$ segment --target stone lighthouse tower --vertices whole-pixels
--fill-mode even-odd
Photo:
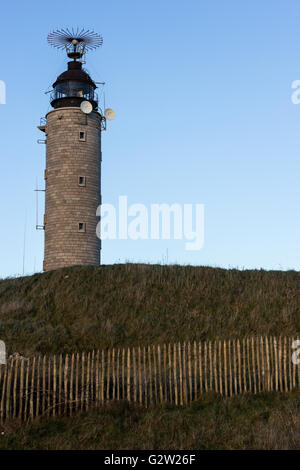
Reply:
[[[86,52],[101,45],[103,41],[101,35],[88,31],[71,31],[67,29],[56,31],[48,35],[48,42],[55,47],[66,50],[69,60],[67,70],[58,76],[54,84],[51,99],[52,110],[46,115],[45,125],[38,128],[46,134],[45,206],[44,224],[45,236],[44,263],[43,270],[47,271],[63,267],[77,265],[100,265],[101,242],[95,231],[100,219],[96,214],[101,201],[101,131],[106,128],[106,119],[99,110],[96,92],[96,84],[83,68],[83,57]]]

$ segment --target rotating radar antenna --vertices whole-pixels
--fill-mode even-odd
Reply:
[[[67,28],[65,29],[59,29],[52,32],[48,35],[48,43],[52,46],[60,50],[65,49],[69,58],[76,60],[81,58],[86,52],[94,50],[99,47],[103,45],[103,39],[101,35],[91,30],[77,29],[72,28],[72,29]]]

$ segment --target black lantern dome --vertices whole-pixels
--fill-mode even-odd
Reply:
[[[82,63],[75,60],[68,63],[68,70],[59,75],[56,81],[53,85],[53,91],[51,95],[51,105],[55,108],[80,106],[81,102],[86,100],[90,101],[93,106],[93,109],[97,110],[98,105],[96,92],[95,94],[96,85],[89,75],[82,68]]]

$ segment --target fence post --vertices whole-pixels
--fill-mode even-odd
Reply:
[[[128,348],[127,353],[127,399],[129,403],[131,400],[130,385],[131,387],[131,378],[130,361],[130,348]]]
[[[132,354],[133,370],[133,400],[136,404],[137,400],[137,377],[136,360],[136,356],[135,349],[133,346],[132,350]]]
[[[14,376],[13,389],[13,416],[14,420],[16,418],[17,408],[17,393],[16,395],[18,377],[18,373],[19,359],[16,359],[15,364]],[[0,384],[1,382],[1,376],[0,378]]]
[[[227,367],[227,355],[226,342],[225,339],[223,344],[224,346],[224,382],[225,392],[225,396],[228,396],[228,384]]]
[[[212,354],[212,341],[209,341],[208,344],[208,354],[209,372],[209,388],[212,392],[213,388],[213,371]]]
[[[111,364],[111,356],[110,351],[108,348],[107,355],[107,378],[106,395],[106,401],[109,401],[110,399],[110,382]]]
[[[33,420],[34,416],[34,386],[35,368],[36,359],[34,356],[32,366],[31,382],[30,399],[30,419]]]
[[[90,396],[90,372],[91,362],[91,358],[90,351],[87,356],[87,362],[86,381],[86,395],[85,393],[86,410],[90,409],[89,408]]]
[[[169,342],[168,347],[168,366],[169,384],[169,396],[170,402],[172,405],[173,401],[172,378],[172,358],[171,345]],[[175,379],[174,382],[174,389],[176,385],[175,384]]]
[[[194,367],[194,400],[197,400],[198,396],[197,387],[197,348],[196,341],[194,341],[193,349]]]
[[[189,386],[189,403],[191,403],[193,399],[192,374],[191,354],[191,345],[189,341],[188,343],[188,368]]]
[[[149,387],[150,405],[154,404],[153,403],[153,398],[152,381],[152,372],[151,355],[151,350],[149,345],[148,348],[148,359],[149,377]]]
[[[147,390],[148,386],[147,381],[147,370],[146,351],[146,347],[143,347],[143,360],[144,376],[144,380],[145,386],[144,384],[145,394],[145,403],[146,409],[148,406],[148,394]]]
[[[73,414],[74,393],[74,383],[73,385],[74,379],[74,353],[72,353],[71,360],[70,382],[69,399],[69,404],[70,416],[74,415]],[[55,393],[54,394],[55,396]]]
[[[178,392],[177,375],[177,368],[176,351],[176,345],[174,342],[173,349],[173,357],[174,365],[173,369],[174,377],[175,397],[174,395],[175,403],[176,407],[178,404]]]
[[[5,408],[5,394],[6,386],[7,374],[8,364],[7,361],[4,367],[4,374],[2,386],[1,403],[1,410],[0,408],[1,414],[1,420],[2,424],[4,422]],[[1,368],[3,367],[1,366],[0,366]]]
[[[115,348],[113,348],[112,355],[112,366],[113,384],[113,389],[112,400],[115,400],[115,396],[116,382],[115,365]]]
[[[219,384],[220,394],[223,395],[223,391],[222,374],[222,344],[220,340],[219,342]]]
[[[141,353],[141,349],[139,346],[138,351],[138,371],[139,393],[139,402],[141,406],[142,404],[142,398],[143,396],[142,391],[143,386],[142,381],[142,376]],[[146,384],[143,385],[146,386]]]
[[[68,353],[65,358],[64,377],[64,414],[67,414],[68,410],[68,374],[69,358]]]
[[[202,383],[202,344],[200,341],[198,345],[199,363],[199,376],[200,394],[204,393],[203,392]]]

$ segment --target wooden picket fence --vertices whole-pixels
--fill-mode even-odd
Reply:
[[[258,393],[264,391],[289,391],[300,387],[300,365],[295,365],[292,361],[292,343],[296,338],[278,337],[251,338],[238,340],[168,344],[133,348],[123,348],[68,355],[23,358],[15,357],[9,358],[6,365],[0,366],[0,421],[11,418],[26,421],[43,416],[71,415],[81,410],[87,410],[92,406],[99,406],[110,401],[128,400],[147,407],[153,405],[167,403],[178,405],[186,405],[199,398],[201,394],[212,391],[227,397],[243,393]]]

